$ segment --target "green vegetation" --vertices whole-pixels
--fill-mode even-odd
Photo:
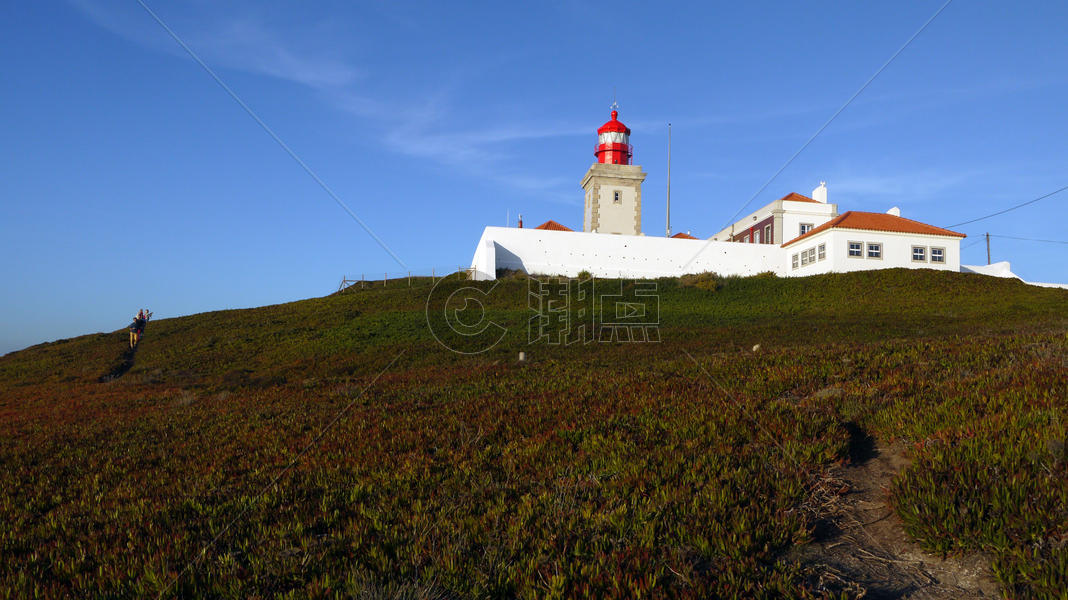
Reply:
[[[1068,292],[973,275],[896,270],[794,279],[697,277],[694,281],[658,280],[660,343],[528,343],[528,279],[468,283],[456,274],[433,290],[429,280],[400,280],[289,304],[152,321],[131,368],[113,381],[126,344],[125,330],[42,344],[0,359],[0,597],[144,597],[595,598],[824,597],[808,566],[790,559],[791,550],[809,541],[818,515],[811,500],[823,472],[849,457],[850,428],[909,444],[911,465],[895,479],[889,498],[910,535],[935,554],[987,552],[1007,598],[1061,598],[1068,587],[1068,335]],[[427,304],[467,287],[483,290],[482,305],[508,332],[486,353],[463,355],[445,349],[428,329]],[[597,281],[601,285],[633,293],[635,285]],[[456,335],[448,343],[475,343]]]
[[[722,285],[719,276],[715,273],[705,272],[699,274],[685,275],[679,278],[679,285],[685,287],[692,287],[702,290],[715,292]]]

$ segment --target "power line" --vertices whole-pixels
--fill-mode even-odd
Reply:
[[[990,237],[994,237],[1008,239],[1019,240],[1024,241],[1043,242],[1047,243],[1068,244],[1068,241],[1040,239],[1010,236],[993,234],[989,234]]]
[[[1059,193],[1068,189],[1068,185],[1064,187],[1039,197],[1012,207],[1003,210],[981,217],[960,223],[948,226],[950,228],[972,223],[990,218],[1034,203]]]
[[[771,176],[729,220],[724,227],[728,226],[785,170],[850,104],[890,65],[950,4],[953,0],[948,0],[894,53],[804,144]],[[688,267],[708,246],[711,242],[711,237],[682,267]]]
[[[895,59],[944,11],[953,0],[948,0],[884,63],[820,128],[819,128],[752,196],[729,220],[724,227],[729,226],[745,209],[751,203],[824,131]]]
[[[1046,243],[1068,244],[1068,241],[1060,240],[1052,240],[1022,237],[993,234],[983,234],[982,236],[968,244],[961,247],[962,251],[975,245],[983,242],[986,236],[997,238]]]
[[[198,56],[155,12],[151,10],[143,0],[137,0],[142,7],[174,40],[179,46],[215,80],[217,84],[225,90],[235,102],[239,104],[250,117],[254,119],[267,134],[294,160],[298,163],[309,176],[354,220],[400,265],[406,269],[407,265],[369,228],[337,195],[282,139]]]

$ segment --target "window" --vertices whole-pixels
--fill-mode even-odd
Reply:
[[[926,247],[922,246],[912,246],[912,260],[918,262],[926,262]]]
[[[803,235],[813,229],[813,224],[807,223],[803,223],[801,224],[800,225],[800,235]]]
[[[882,251],[882,243],[867,243],[867,257],[870,259],[881,259]]]
[[[754,232],[754,243],[761,243],[761,232],[759,229]]]
[[[933,263],[945,263],[945,249],[937,247],[930,247],[930,261]]]
[[[764,239],[765,243],[773,243],[771,232],[771,225],[766,225],[764,229]]]
[[[621,204],[622,199],[622,195],[620,191],[614,191],[614,203],[617,204]]]
[[[848,256],[851,257],[861,258],[863,256],[862,243],[850,241],[848,244]]]
[[[809,248],[801,253],[801,265],[804,266],[816,262],[816,248]]]
[[[821,243],[818,247],[818,260],[825,260],[826,256],[826,245]]]
[[[799,265],[799,255],[796,253],[792,255],[792,265],[793,269],[797,269]]]

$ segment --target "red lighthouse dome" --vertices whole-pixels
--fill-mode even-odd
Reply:
[[[633,154],[633,149],[629,142],[630,129],[617,119],[618,113],[615,109],[611,111],[611,119],[598,129],[598,143],[595,152],[599,163],[629,165]]]

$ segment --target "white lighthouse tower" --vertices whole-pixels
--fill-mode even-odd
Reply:
[[[636,235],[641,235],[641,185],[646,176],[638,165],[632,165],[633,149],[629,141],[631,130],[618,120],[618,114],[614,103],[611,119],[598,129],[598,143],[595,150],[597,162],[592,165],[581,182],[585,195],[583,230],[589,232]]]

